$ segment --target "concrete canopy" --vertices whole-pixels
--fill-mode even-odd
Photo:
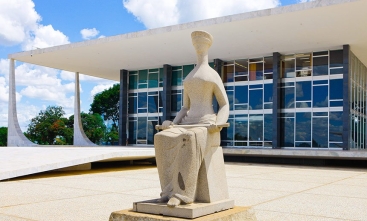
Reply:
[[[190,33],[195,30],[206,30],[214,36],[214,43],[209,52],[210,60],[217,58],[224,60],[270,55],[274,52],[285,54],[341,48],[343,44],[349,44],[354,54],[367,66],[367,0],[317,0],[317,1],[222,17],[143,31],[64,45],[12,54],[8,57],[20,61],[73,72],[78,72],[89,75],[119,81],[119,69],[135,70],[161,67],[165,64],[176,65],[195,63],[196,59],[191,43]]]

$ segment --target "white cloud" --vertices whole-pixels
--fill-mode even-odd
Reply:
[[[222,1],[224,0],[158,0],[154,1],[146,0],[123,0],[123,6],[148,28],[153,28],[177,24],[187,22],[211,18],[234,14],[276,7],[281,4],[279,0],[260,0],[254,1],[232,0]]]
[[[65,35],[60,31],[53,28],[52,25],[42,26],[44,25],[38,25],[38,26],[27,39],[23,44],[22,46],[23,50],[30,50],[38,48],[43,48],[60,45],[70,43],[67,36]]]
[[[297,2],[301,3],[310,2],[315,0],[300,0]]]
[[[81,34],[83,39],[87,40],[95,37],[99,34],[99,31],[95,28],[91,28],[93,29],[83,29],[80,31],[80,35]]]
[[[29,35],[31,31],[37,29],[38,23],[41,19],[41,16],[35,11],[34,6],[35,6],[32,0],[10,0],[12,1],[0,0],[0,45],[9,46],[18,44],[23,42]]]
[[[113,86],[116,83],[112,83],[108,84],[102,84],[94,86],[90,93],[91,97],[92,97],[96,94],[103,91],[104,90],[109,88]]]

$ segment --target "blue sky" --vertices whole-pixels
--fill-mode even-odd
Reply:
[[[192,0],[112,0],[105,1],[95,0],[0,0],[0,126],[7,126],[8,74],[8,64],[7,55],[13,53],[34,48],[42,48],[82,41],[95,38],[117,35],[121,34],[208,18],[293,4],[308,1],[306,0]],[[73,73],[17,62],[16,67],[17,99],[18,117],[22,130],[26,130],[29,120],[50,105],[59,105],[63,107],[67,115],[73,114],[74,78]],[[94,94],[99,92],[117,82],[94,78],[82,74],[81,79],[81,109],[87,113]]]

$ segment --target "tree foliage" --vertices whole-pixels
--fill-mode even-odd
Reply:
[[[65,113],[62,108],[63,107],[57,106],[48,106],[45,111],[42,110],[36,117],[32,119],[25,134],[31,141],[40,144],[44,145],[63,144],[69,144],[73,133],[71,129],[67,127],[68,119],[63,117]]]
[[[64,117],[64,112],[61,106],[49,106],[45,111],[41,111],[36,117],[32,119],[25,134],[32,142],[43,145],[73,145],[73,137],[74,115],[73,115],[68,118]],[[87,137],[93,142],[99,144],[105,136],[106,127],[105,126],[103,120],[99,114],[91,114],[81,113],[82,126]]]
[[[90,113],[97,113],[104,117],[104,120],[110,120],[114,123],[114,127],[117,127],[119,118],[119,97],[120,85],[116,84],[111,87],[95,95],[92,104],[91,103]]]
[[[0,127],[0,146],[7,146],[7,134],[8,128],[6,127]]]
[[[100,144],[105,136],[106,131],[106,127],[104,124],[102,117],[98,114],[97,113],[91,114],[83,113],[82,111],[81,115],[82,125],[84,131],[86,135],[93,143]],[[68,127],[73,128],[74,120],[74,115],[73,115],[69,117],[69,120]]]

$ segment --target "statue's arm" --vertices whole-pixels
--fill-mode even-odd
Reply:
[[[227,123],[227,122],[229,115],[229,103],[227,95],[223,84],[221,82],[217,84],[216,84],[214,88],[214,94],[216,98],[219,105],[219,111],[218,109],[216,124],[218,125]]]
[[[190,108],[190,100],[188,95],[185,91],[184,89],[183,92],[183,106],[176,116],[174,120],[173,121],[174,124],[179,124],[186,115]]]

